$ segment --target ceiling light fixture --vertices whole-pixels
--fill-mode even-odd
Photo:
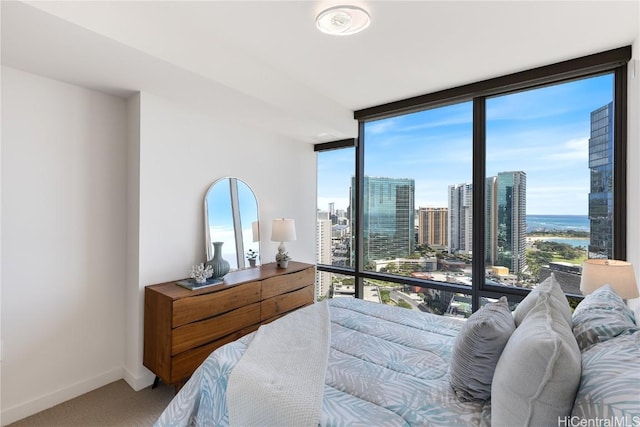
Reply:
[[[355,6],[344,5],[329,8],[321,12],[316,18],[316,23],[317,27],[321,32],[332,35],[349,35],[357,33],[367,28],[370,23],[370,17],[367,11],[359,7]]]

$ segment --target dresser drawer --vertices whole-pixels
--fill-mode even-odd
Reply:
[[[204,319],[241,307],[260,301],[260,282],[256,281],[225,289],[209,294],[179,299],[173,303],[173,327],[176,327]]]
[[[269,298],[314,284],[315,280],[315,268],[307,268],[307,269],[297,272],[273,277],[266,279],[262,282],[262,299],[265,300]]]
[[[213,351],[222,346],[238,339],[258,329],[259,323],[235,332],[222,338],[205,345],[178,354],[171,359],[172,366],[171,369],[171,377],[168,383],[175,383],[191,375],[196,369]]]
[[[261,321],[267,321],[273,318],[310,304],[314,302],[314,285],[310,285],[303,288],[265,300],[261,302]]]
[[[215,317],[181,326],[172,330],[172,349],[171,354],[175,355],[186,350],[208,343],[212,341],[230,334],[238,330],[260,322],[260,303],[258,302],[237,309]]]

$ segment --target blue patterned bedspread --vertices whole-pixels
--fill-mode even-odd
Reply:
[[[460,402],[450,388],[448,371],[453,342],[462,325],[461,320],[382,305],[352,298],[340,298],[329,301],[331,317],[331,346],[325,380],[321,426],[490,426],[490,402]],[[156,426],[229,426],[225,393],[229,374],[252,340],[252,334],[220,348],[210,355],[176,396],[157,421]]]

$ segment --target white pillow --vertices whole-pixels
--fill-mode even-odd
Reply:
[[[572,324],[572,312],[567,299],[560,285],[555,278],[553,273],[528,294],[518,305],[514,311],[514,316],[516,327],[518,327],[527,314],[536,304],[539,295],[544,294],[550,295],[550,302],[562,315],[570,327]]]
[[[530,310],[512,335],[504,349],[496,367],[491,392],[493,426],[556,426],[559,420],[570,416],[581,374],[581,354],[571,328],[567,323],[563,313],[554,306],[552,294],[543,291],[538,296],[536,305]]]

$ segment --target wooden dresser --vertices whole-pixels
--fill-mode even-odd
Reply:
[[[179,386],[190,377],[195,370],[213,350],[258,329],[261,324],[267,323],[283,315],[314,302],[315,267],[310,264],[290,261],[287,269],[278,269],[274,263],[228,273],[224,278],[223,283],[192,291],[170,282],[147,286],[145,290],[144,325],[144,349],[143,364],[165,383]]]

